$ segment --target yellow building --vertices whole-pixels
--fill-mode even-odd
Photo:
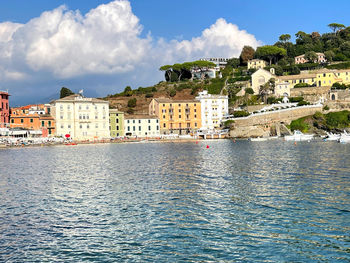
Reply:
[[[290,83],[293,88],[297,84],[302,83],[306,83],[312,86],[323,87],[327,86],[331,86],[337,82],[345,84],[350,84],[350,69],[338,70],[321,69],[316,71],[311,71],[307,73],[303,73],[296,75],[279,76],[276,78],[278,83],[286,82]]]
[[[160,121],[160,130],[161,134],[169,134],[173,133],[180,134],[187,134],[201,128],[201,103],[196,100],[172,100],[165,98],[157,98],[151,100],[149,107],[149,114],[153,115],[158,117]]]
[[[259,59],[250,59],[252,60],[248,60],[247,65],[248,70],[252,68],[255,69],[265,68],[267,66],[267,62],[263,60]]]

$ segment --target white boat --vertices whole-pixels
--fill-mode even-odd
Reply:
[[[327,136],[322,140],[327,141],[337,141],[339,140],[341,136],[340,134],[336,134],[330,133],[327,132]]]
[[[286,136],[285,135],[284,140],[289,141],[309,141],[313,139],[314,135],[312,134],[304,134],[300,131],[299,130],[295,130],[293,135]]]
[[[269,139],[266,137],[258,137],[256,138],[251,138],[248,140],[253,141],[266,141]]]

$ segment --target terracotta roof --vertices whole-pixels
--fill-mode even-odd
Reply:
[[[316,73],[311,74],[309,73],[307,74],[292,75],[282,76],[278,76],[277,79],[284,80],[288,80],[301,79],[316,78]]]

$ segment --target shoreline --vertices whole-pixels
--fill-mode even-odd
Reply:
[[[219,140],[223,140],[232,139],[227,137],[226,138],[200,139],[190,138],[186,139],[182,138],[170,139],[133,139],[111,140],[89,141],[74,141],[67,143],[54,143],[32,144],[28,144],[10,145],[0,144],[0,150],[3,149],[21,148],[40,147],[68,146],[88,145],[107,144],[111,144],[144,143],[174,143],[191,142],[210,141]]]

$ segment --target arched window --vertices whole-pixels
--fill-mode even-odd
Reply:
[[[260,84],[264,84],[265,82],[265,77],[261,76],[258,78],[258,83]]]
[[[331,100],[335,100],[335,94],[332,94],[331,96]]]

